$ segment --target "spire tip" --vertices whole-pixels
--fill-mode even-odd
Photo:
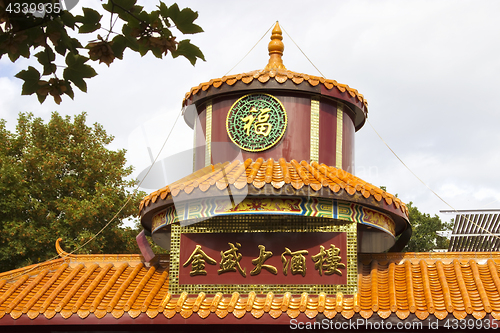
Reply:
[[[267,70],[276,69],[281,69],[286,70],[282,60],[282,57],[284,49],[284,45],[282,41],[283,37],[282,36],[282,31],[277,20],[276,23],[272,31],[271,40],[268,46],[268,49],[270,57],[269,61],[265,69]]]

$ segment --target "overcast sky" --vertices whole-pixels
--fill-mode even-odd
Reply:
[[[150,164],[147,146],[156,156],[180,111],[183,97],[193,86],[227,74],[278,20],[284,32],[284,63],[288,70],[321,76],[296,46],[294,40],[324,76],[357,89],[368,101],[368,119],[384,140],[414,173],[455,209],[485,209],[500,208],[500,182],[497,174],[500,163],[500,112],[497,99],[500,80],[500,1],[303,1],[178,1],[180,8],[189,7],[199,12],[198,23],[206,32],[187,37],[205,53],[206,62],[199,62],[194,67],[184,58],[158,60],[150,54],[142,58],[131,52],[125,54],[125,60],[113,63],[110,68],[104,65],[97,65],[98,76],[88,81],[88,94],[76,91],[74,102],[65,96],[60,106],[48,100],[41,106],[35,96],[20,96],[22,80],[13,77],[31,62],[24,59],[12,65],[5,57],[0,60],[0,117],[6,119],[9,128],[13,130],[19,111],[29,111],[47,120],[53,110],[65,115],[74,115],[86,110],[89,124],[99,122],[115,139],[111,149],[128,149],[128,160],[135,168],[134,177]],[[448,220],[454,215],[443,215],[438,211],[451,209],[415,177],[391,152],[367,122],[356,134],[356,175],[377,186],[386,186],[389,193],[397,194],[405,202],[412,202],[422,211]],[[236,74],[264,68],[268,60],[269,32],[243,61],[228,74]],[[192,147],[192,131],[181,118],[175,127],[160,159]],[[101,2],[96,0],[84,0],[86,6],[97,8]],[[156,1],[147,0],[151,8]]]

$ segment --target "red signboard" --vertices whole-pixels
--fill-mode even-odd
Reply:
[[[347,234],[342,232],[307,232],[301,233],[272,232],[268,233],[181,233],[179,279],[179,285],[194,284],[210,284],[219,285],[251,284],[256,285],[261,284],[272,285],[333,284],[338,285],[347,284]]]

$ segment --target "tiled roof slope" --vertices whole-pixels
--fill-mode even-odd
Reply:
[[[397,197],[343,170],[315,162],[309,163],[305,161],[299,162],[295,160],[286,161],[283,157],[276,161],[271,158],[267,160],[259,158],[255,161],[248,159],[243,163],[237,160],[220,164],[208,166],[172,184],[147,195],[140,204],[140,211],[160,199],[165,200],[169,195],[176,197],[182,192],[189,194],[196,190],[204,192],[214,188],[225,190],[229,184],[240,190],[246,186],[252,186],[258,190],[268,184],[278,190],[287,186],[297,190],[308,187],[313,191],[318,191],[323,188],[328,189],[333,193],[344,191],[351,196],[358,192],[365,198],[373,197],[378,202],[383,200],[389,205],[393,205],[408,217],[408,210],[405,204]]]
[[[347,85],[341,84],[334,80],[326,79],[322,77],[315,76],[299,73],[284,69],[273,69],[269,70],[263,69],[240,74],[225,76],[221,78],[213,79],[209,81],[192,88],[185,96],[183,103],[185,106],[188,99],[202,91],[206,91],[211,87],[218,88],[224,85],[233,86],[235,83],[240,81],[246,84],[250,84],[252,81],[257,80],[262,83],[266,83],[270,80],[274,80],[279,83],[282,84],[289,80],[297,85],[309,83],[308,84],[314,87],[320,84],[322,84],[327,90],[336,89],[343,93],[347,91],[350,96],[357,99],[367,107],[367,102],[363,95],[359,93],[356,89],[351,88]]]
[[[321,313],[329,319],[339,315],[348,320],[358,313],[362,318],[396,316],[402,320],[413,314],[422,321],[430,315],[443,320],[449,313],[459,320],[469,315],[480,320],[490,313],[494,319],[500,319],[500,253],[477,253],[421,253],[362,255],[359,259],[359,292],[352,296],[338,295],[292,295],[288,292],[283,295],[263,294],[206,295],[202,293],[195,295],[171,295],[168,291],[168,274],[163,265],[156,267],[146,267],[137,255],[118,256],[106,255],[74,255],[13,271],[0,274],[0,326],[3,319],[9,321],[27,317],[33,319],[42,316],[48,319],[58,316],[64,318],[110,317],[119,318],[125,315],[135,318],[142,315],[150,318],[179,316],[183,318],[216,316],[222,318],[229,316],[240,318],[246,315],[259,318],[266,314],[273,318],[284,316],[295,318],[303,313],[311,319]]]

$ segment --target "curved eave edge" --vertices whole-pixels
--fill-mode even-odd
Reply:
[[[235,75],[212,80],[191,89],[184,99],[182,105],[184,107],[195,103],[199,105],[208,98],[238,91],[243,91],[260,89],[273,90],[277,89],[303,92],[307,93],[318,94],[322,96],[340,100],[348,104],[354,109],[355,115],[355,124],[356,130],[360,129],[363,125],[366,119],[368,113],[366,100],[362,94],[346,85],[340,84],[333,80],[328,80],[321,77],[310,76],[289,71],[283,72],[278,71],[271,75],[271,71],[257,71],[244,74]],[[191,127],[193,126],[196,114],[195,112],[184,112],[184,117],[187,124]],[[298,90],[299,86],[304,89]]]
[[[266,184],[262,189],[252,189],[251,187],[246,191],[242,191],[231,185],[231,192],[233,196],[272,197],[284,197],[288,196],[301,197],[317,197],[333,199],[340,201],[356,203],[362,205],[372,208],[388,215],[396,222],[396,235],[403,233],[406,229],[411,228],[407,215],[401,208],[396,208],[394,204],[389,204],[382,198],[379,202],[372,196],[366,198],[358,192],[351,195],[343,189],[337,192],[333,192],[328,189],[323,188],[316,192],[307,185],[298,190],[288,188],[276,189],[271,184]],[[141,224],[146,230],[151,231],[151,225],[153,216],[174,204],[174,200],[170,192],[164,199],[158,197],[156,201],[142,207],[140,214]],[[197,188],[189,194],[182,195],[182,198],[176,197],[175,201],[179,202],[199,199],[209,197],[227,196],[227,191],[212,188],[204,192]]]

